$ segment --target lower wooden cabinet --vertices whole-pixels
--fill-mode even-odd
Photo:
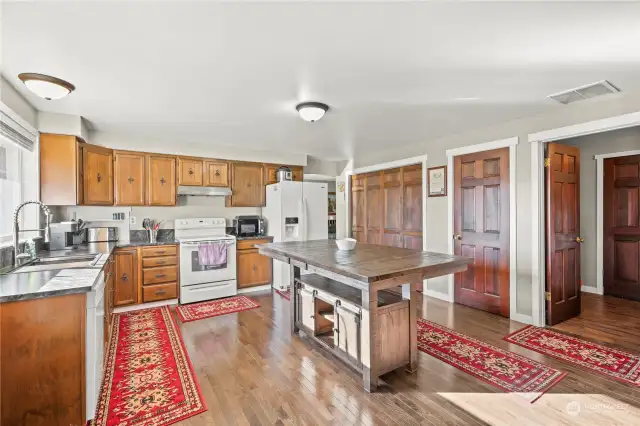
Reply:
[[[115,265],[114,306],[120,306],[129,305],[138,303],[138,258],[136,249],[118,249],[115,254]]]
[[[266,239],[262,240],[242,240],[238,241],[236,254],[237,258],[237,284],[239,289],[253,287],[272,283],[272,259],[268,257],[261,255],[255,247],[256,244],[262,244],[271,242],[271,239]]]

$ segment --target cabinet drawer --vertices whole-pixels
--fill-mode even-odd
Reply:
[[[146,247],[142,248],[142,258],[147,257],[168,256],[175,256],[177,253],[177,246],[157,246],[155,247]]]
[[[167,282],[176,281],[177,277],[177,268],[174,266],[170,266],[168,267],[159,267],[155,268],[143,269],[143,285],[162,283]]]
[[[252,249],[258,244],[264,244],[272,242],[272,240],[270,239],[253,239],[249,240],[237,240],[237,250],[241,250]]]
[[[169,283],[146,286],[143,289],[143,299],[144,303],[149,302],[177,298],[177,283],[173,282]]]
[[[145,268],[161,266],[169,266],[177,264],[177,256],[165,256],[165,257],[143,258],[143,267]]]

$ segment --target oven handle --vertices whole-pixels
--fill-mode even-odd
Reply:
[[[225,242],[227,246],[235,245],[236,241],[226,241],[228,242],[222,241],[218,241],[212,240],[214,241],[209,241],[189,242],[181,242],[180,245],[189,246],[198,246],[204,243],[220,243]]]

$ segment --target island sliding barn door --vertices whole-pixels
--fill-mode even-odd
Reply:
[[[359,242],[422,250],[422,165],[414,165],[404,167],[351,176],[351,195],[352,237]]]
[[[455,157],[454,162],[454,237],[454,254],[471,258],[475,261],[466,271],[455,274],[454,289],[454,302],[509,317],[510,284],[509,257],[510,243],[509,230],[509,148],[494,150],[474,153]]]
[[[604,160],[604,254],[603,258],[604,294],[640,301],[640,155],[612,158]]]

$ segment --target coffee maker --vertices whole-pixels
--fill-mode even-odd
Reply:
[[[49,250],[59,250],[68,248],[74,246],[74,236],[78,230],[78,222],[74,221],[64,221],[66,222],[52,223],[50,224],[51,236],[49,246]]]

